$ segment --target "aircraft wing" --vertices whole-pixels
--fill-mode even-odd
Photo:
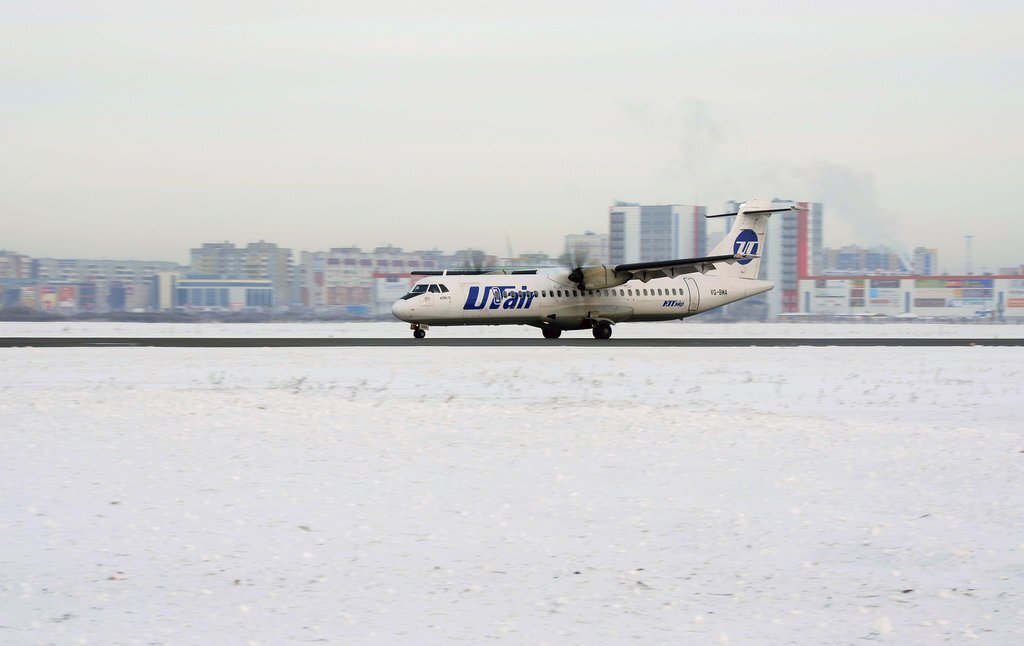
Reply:
[[[723,255],[694,258],[621,264],[615,266],[614,270],[617,275],[621,272],[631,274],[633,278],[646,282],[652,279],[665,277],[669,278],[688,273],[705,273],[715,268],[715,263],[731,263],[756,257],[752,255],[735,254],[727,254]]]

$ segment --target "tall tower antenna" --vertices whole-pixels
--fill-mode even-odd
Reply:
[[[972,275],[972,250],[971,248],[973,236],[972,234],[965,235],[966,249],[966,275]]]

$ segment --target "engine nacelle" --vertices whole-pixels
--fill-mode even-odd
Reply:
[[[569,273],[569,280],[575,283],[580,290],[595,290],[609,288],[621,285],[631,279],[632,274],[625,272],[616,272],[613,266],[605,265],[578,268]]]

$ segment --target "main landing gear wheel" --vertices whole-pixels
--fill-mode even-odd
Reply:
[[[556,339],[560,337],[561,333],[561,329],[552,327],[546,327],[542,329],[542,333],[544,338],[551,339]]]
[[[600,321],[595,323],[592,330],[593,336],[597,339],[609,339],[612,334],[612,328],[611,324],[605,321]]]
[[[423,329],[416,329],[413,333],[414,338],[419,339],[423,339],[426,335],[426,331]]]

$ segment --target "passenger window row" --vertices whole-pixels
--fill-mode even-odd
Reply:
[[[539,293],[540,297],[545,298],[564,298],[586,296],[606,297],[617,296],[658,296],[683,295],[683,291],[678,288],[668,288],[650,289],[646,288],[644,289],[623,289],[589,290],[584,293],[576,290],[544,290]]]
[[[683,295],[683,290],[676,288],[663,288],[622,289],[590,290],[583,292],[576,290],[547,290],[528,292],[505,292],[509,296],[514,295],[531,294],[535,297],[548,298],[576,298],[584,296],[601,297],[626,296],[656,296]],[[449,293],[449,289],[444,284],[417,284],[405,298],[424,293]]]

